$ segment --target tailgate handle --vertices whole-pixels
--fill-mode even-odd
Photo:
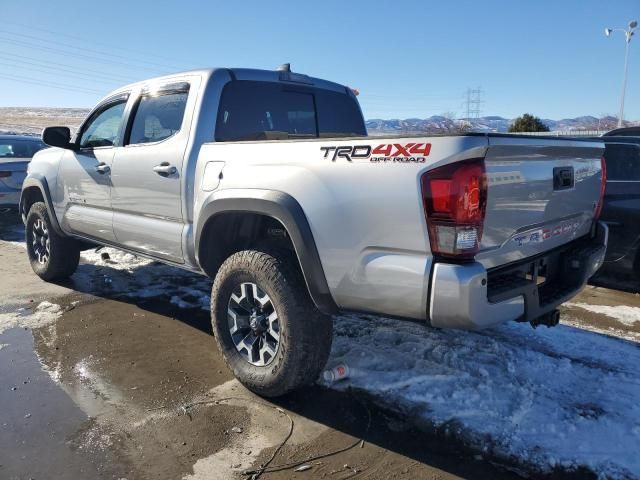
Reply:
[[[553,178],[554,190],[561,190],[573,188],[574,184],[574,171],[573,167],[555,167],[553,170]]]

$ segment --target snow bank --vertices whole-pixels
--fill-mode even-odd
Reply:
[[[345,362],[351,367],[352,376],[348,381],[335,384],[336,388],[356,387],[367,390],[392,407],[405,407],[424,420],[460,435],[487,453],[535,465],[545,472],[557,466],[568,468],[584,466],[609,477],[640,476],[640,348],[632,343],[564,326],[534,330],[528,325],[514,323],[484,332],[437,331],[419,324],[387,319],[370,315],[344,315],[337,318],[330,364]]]

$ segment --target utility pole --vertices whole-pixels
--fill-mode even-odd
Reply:
[[[617,28],[605,28],[605,34],[608,38],[614,31],[620,31],[624,33],[625,39],[625,51],[624,68],[620,106],[618,120],[618,128],[623,127],[624,123],[624,107],[628,70],[628,58],[630,42],[638,23],[637,21],[630,21],[627,29]]]

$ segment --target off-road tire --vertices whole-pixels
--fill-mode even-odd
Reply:
[[[238,380],[250,390],[264,397],[278,397],[312,383],[316,380],[327,361],[330,352],[333,332],[332,318],[319,312],[311,300],[295,257],[285,251],[264,251],[248,250],[233,254],[222,264],[214,280],[211,297],[211,317],[216,342],[228,366]],[[279,346],[274,357],[267,366],[257,366],[252,364],[240,354],[232,339],[228,322],[228,306],[233,290],[246,281],[254,283],[269,296],[278,315],[280,334]]]
[[[46,281],[52,281],[65,279],[72,275],[76,270],[79,263],[80,249],[76,241],[70,238],[58,235],[52,226],[46,206],[43,202],[36,202],[31,207],[27,215],[25,230],[27,252],[32,269],[39,277]],[[37,221],[41,221],[46,227],[49,243],[49,251],[48,260],[43,263],[38,259],[33,242],[34,238],[34,225]]]

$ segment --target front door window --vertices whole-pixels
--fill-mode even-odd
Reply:
[[[112,147],[116,144],[122,122],[123,115],[126,103],[126,99],[117,103],[111,104],[102,110],[95,113],[83,130],[79,144],[80,148]]]

